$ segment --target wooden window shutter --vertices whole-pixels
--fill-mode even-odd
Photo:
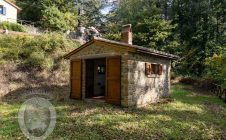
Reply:
[[[161,75],[162,75],[163,71],[163,67],[160,63],[158,66],[158,74]]]
[[[6,7],[3,7],[3,13],[2,11],[3,15],[6,15]]]
[[[147,75],[151,75],[152,73],[152,68],[151,63],[145,63],[145,74]]]
[[[81,97],[81,87],[82,71],[82,65],[81,60],[73,60],[71,63],[71,93],[70,97],[74,99],[81,99],[82,95]]]
[[[113,56],[115,57],[110,57],[106,58],[106,100],[107,102],[112,104],[119,105],[121,104],[121,60],[120,56]]]

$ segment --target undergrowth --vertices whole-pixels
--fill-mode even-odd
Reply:
[[[44,70],[42,69],[49,70],[56,69],[60,67],[64,67],[63,55],[64,55],[75,48],[76,48],[80,45],[78,43],[70,40],[66,39],[63,35],[55,33],[50,33],[52,34],[44,34],[39,36],[17,35],[10,35],[0,36],[0,64],[4,63],[13,62],[18,64],[22,67],[27,67],[25,68]]]

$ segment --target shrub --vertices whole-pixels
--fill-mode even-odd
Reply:
[[[226,88],[226,54],[217,55],[215,54],[214,56],[207,59],[206,58],[205,65],[205,78],[209,78],[212,79],[219,84],[221,84],[225,86]]]
[[[3,30],[9,29],[7,30],[22,32],[26,32],[26,28],[22,25],[15,23],[5,22],[1,22],[0,25],[0,29],[5,29]]]
[[[120,41],[121,37],[120,33],[116,34],[110,34],[112,33],[108,34],[104,34],[103,37],[104,38],[111,40]]]
[[[39,68],[43,68],[44,63],[45,59],[45,57],[44,52],[37,52],[35,51],[33,52],[29,55],[27,59],[25,59],[24,64],[27,66]]]
[[[75,42],[70,40],[67,40],[63,35],[55,33],[50,33],[52,34],[45,34],[38,36],[32,36],[12,35],[2,36],[0,39],[0,61],[13,61],[24,67],[31,69],[45,69],[50,70],[54,68],[61,68],[63,59],[61,57],[70,51],[74,48],[78,47],[78,43]]]
[[[77,23],[76,17],[77,16],[73,14],[68,12],[66,13],[64,13],[57,8],[56,6],[51,6],[53,7],[49,7],[43,11],[41,12],[43,13],[42,22],[43,27],[51,31],[59,31],[64,32],[69,30],[73,30]]]

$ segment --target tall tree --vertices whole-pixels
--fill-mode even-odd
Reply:
[[[75,0],[75,7],[77,8],[78,12],[78,17],[79,26],[92,26],[99,27],[103,25],[104,16],[101,12],[102,9],[108,4],[108,0]]]
[[[218,53],[221,47],[219,46],[225,46],[225,43],[222,38],[225,30],[225,10],[226,2],[222,0],[198,0],[200,1],[192,0],[173,0],[173,14],[172,16],[175,23],[178,23],[178,29],[180,36],[180,40],[183,45],[184,50],[182,56],[184,56],[183,60],[181,64],[184,69],[181,71],[186,71],[186,72],[195,74],[196,75],[201,75],[204,69],[204,62],[207,57],[211,57],[214,53]]]
[[[42,16],[42,11],[49,7],[53,6],[53,5],[59,9],[61,13],[62,11],[63,13],[70,12],[74,12],[73,1],[74,0],[53,0],[55,1],[49,0],[16,0],[17,5],[21,7],[22,9],[21,13],[19,13],[19,18],[25,20],[36,22],[39,22],[41,20]]]
[[[151,48],[156,48],[156,49],[168,51],[169,49],[166,50],[165,48],[169,48],[170,44],[172,44],[175,39],[175,38],[172,33],[176,25],[172,24],[172,22],[164,17],[163,14],[163,10],[159,0],[121,0],[118,4],[118,6],[114,13],[110,13],[110,15],[114,14],[113,19],[112,21],[118,21],[114,24],[121,25],[130,23],[133,27],[134,39],[134,43],[140,45]],[[173,43],[178,47],[178,43]],[[113,28],[112,23],[107,23],[112,26]]]
[[[40,26],[44,28],[53,31],[65,31],[69,29],[72,29],[73,26],[76,26],[76,18],[77,18],[75,9],[73,5],[73,0],[53,0],[55,1],[49,0],[17,0],[17,4],[23,9],[19,15],[19,19],[35,22],[35,26]]]

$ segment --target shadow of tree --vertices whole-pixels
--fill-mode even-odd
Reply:
[[[34,90],[38,88],[41,89],[43,86],[42,90],[46,90],[43,88],[49,88],[47,89],[54,88],[59,88],[64,86],[69,85],[69,74],[67,71],[65,72],[58,70],[49,71],[45,70],[41,71],[35,70],[30,70],[27,68],[21,68],[15,64],[7,64],[9,65],[5,65],[1,66],[0,76],[2,77],[0,80],[0,86],[1,84],[0,91],[0,97],[5,95],[9,93],[21,91],[26,90],[24,91],[30,90]]]
[[[210,112],[203,110],[199,112],[190,110],[174,109],[162,109],[161,105],[157,105],[157,106],[153,108],[151,107],[139,109],[122,108],[113,106],[103,105],[95,105],[87,103],[79,102],[68,102],[66,103],[62,102],[62,105],[58,104],[56,107],[59,113],[57,122],[58,122],[56,131],[54,133],[53,139],[57,134],[60,138],[64,136],[59,134],[61,131],[70,130],[71,133],[66,137],[70,139],[70,138],[74,137],[80,139],[86,136],[91,139],[95,138],[100,139],[152,139],[171,138],[182,139],[186,136],[194,139],[199,138],[204,139],[208,137],[209,129],[215,129],[213,130],[223,129],[219,126],[215,126],[218,122],[217,120],[213,120],[214,117],[223,117],[223,114],[214,115],[210,115]],[[184,133],[185,129],[187,131],[185,135]],[[63,124],[63,128],[61,128],[61,124]],[[59,107],[64,106],[63,109]],[[63,112],[65,113],[61,114]]]
[[[62,102],[56,105],[58,109],[59,114],[57,129],[52,136],[52,138],[58,138],[55,136],[63,137],[63,135],[59,135],[59,132],[69,129],[71,133],[66,137],[69,139],[74,137],[80,139],[84,137],[91,139],[166,139],[182,139],[186,138],[191,139],[225,139],[226,115],[226,106],[217,98],[213,98],[212,96],[196,95],[192,95],[191,91],[181,93],[173,94],[174,101],[167,104],[156,104],[150,105],[144,108],[134,109],[136,108],[124,108],[102,104],[92,104],[74,101],[70,102]],[[60,124],[64,124],[64,128],[60,128]],[[215,107],[220,108],[217,112]],[[214,106],[214,108],[210,108],[210,105]]]
[[[183,103],[193,105],[199,105],[214,104],[226,107],[226,103],[225,105],[224,102],[217,97],[213,95],[210,93],[205,92],[205,94],[199,92],[199,88],[198,90],[193,87],[184,85],[183,88],[177,87],[177,90],[173,89],[172,92],[173,95],[172,95],[174,99]],[[175,87],[177,86],[179,85],[175,85]],[[177,91],[178,90],[180,91]]]
[[[64,85],[60,86],[56,85],[40,85],[37,87],[25,87],[19,88],[8,93],[1,98],[1,101],[4,102],[11,104],[24,102],[26,99],[37,96],[40,97],[40,96],[45,98],[54,100],[59,101],[66,100],[69,98],[70,90],[69,85]]]
[[[48,139],[186,139],[225,139],[226,117],[226,108],[223,104],[219,103],[220,100],[216,98],[212,100],[212,96],[206,96],[194,95],[189,91],[180,91],[177,94],[175,90],[173,95],[174,101],[167,104],[156,104],[150,105],[144,108],[124,108],[107,104],[97,103],[87,103],[82,101],[72,100],[50,100],[55,107],[57,112],[57,123],[55,129]],[[10,104],[13,101],[12,105],[16,103],[20,103],[19,101],[23,95],[22,93],[26,93],[32,90],[36,90],[36,91],[44,89],[49,93],[54,93],[52,94],[60,93],[65,96],[69,86],[51,86],[47,87],[41,86],[40,87],[31,89],[22,88],[11,92],[4,97],[5,101]],[[17,123],[16,112],[8,113],[9,118],[4,121],[5,124],[10,122],[10,125],[7,124],[6,131],[13,125],[15,125],[10,133],[16,133],[12,136],[16,137],[22,135],[15,131],[19,130],[18,126],[16,127]],[[222,107],[222,111],[218,112],[213,112],[216,108],[211,109],[209,105],[216,105],[216,107]]]

